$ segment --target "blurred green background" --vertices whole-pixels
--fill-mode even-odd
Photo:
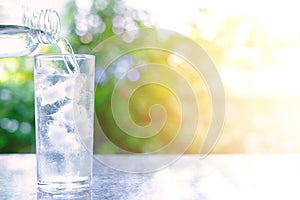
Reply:
[[[35,152],[35,147],[34,109],[33,62],[33,55],[24,57],[0,59],[0,148],[0,152]],[[137,28],[144,27],[143,17],[147,13],[139,12],[133,9],[127,8],[123,2],[118,0],[107,1],[99,0],[91,2],[85,2],[81,3],[73,1],[65,2],[64,10],[60,12],[62,28],[66,31],[66,36],[76,53],[89,53],[98,44],[109,37],[126,30],[125,24],[116,24],[116,19],[122,20],[126,20],[127,26],[135,26],[131,28]],[[110,94],[107,89],[100,89],[96,91],[96,112],[110,112],[106,108],[106,103]],[[40,53],[59,53],[56,46],[43,45],[33,54]],[[102,152],[115,152],[100,142],[95,143],[95,151],[99,153]],[[109,90],[113,83],[108,84]]]
[[[300,16],[294,1],[286,1],[284,11],[280,3],[273,2],[271,8],[269,3],[258,1],[244,1],[232,0],[224,2],[220,0],[206,1],[180,1],[98,0],[78,1],[60,1],[60,13],[63,32],[77,53],[89,53],[100,43],[110,37],[125,31],[143,27],[156,26],[180,32],[195,41],[206,50],[216,65],[224,84],[226,95],[226,119],[222,136],[214,149],[214,153],[300,153],[300,127],[298,122],[300,110],[300,94],[297,89],[300,82],[298,77],[299,71],[300,28],[293,23]],[[119,75],[109,69],[102,79],[97,79],[103,71],[103,66],[96,65],[96,80],[97,84],[95,104],[96,112],[95,135],[95,153],[120,153],[118,147],[133,152],[148,152],[166,145],[175,137],[180,124],[180,107],[177,100],[172,93],[159,85],[140,88],[131,98],[129,108],[132,119],[140,126],[147,125],[151,120],[148,113],[151,106],[157,104],[163,105],[167,116],[166,124],[157,136],[142,141],[126,135],[114,122],[110,105],[112,92]],[[58,49],[54,46],[41,45],[39,49],[30,56],[0,59],[0,153],[23,152],[35,152],[33,81],[33,55],[39,53],[59,53]],[[210,123],[212,111],[210,95],[205,85],[205,81],[195,75],[190,64],[167,52],[148,51],[131,53],[121,57],[112,64],[112,69],[117,69],[118,63],[121,67],[117,70],[122,74],[132,66],[145,63],[160,63],[181,74],[197,91],[197,97],[200,107],[200,128],[186,153],[198,153]],[[127,98],[126,85],[118,91],[119,98]],[[158,74],[176,86],[177,80],[172,78],[167,74]],[[148,78],[159,75],[140,71],[140,76]],[[167,36],[164,40],[167,43],[177,43]],[[175,146],[168,153],[180,153]],[[97,55],[97,59],[107,59],[105,54]],[[118,52],[118,45],[110,50]]]
[[[163,105],[168,117],[165,125],[156,137],[152,137],[147,139],[140,139],[128,135],[118,127],[114,120],[111,105],[111,98],[114,87],[124,72],[133,66],[151,63],[156,63],[168,65],[168,59],[173,54],[165,52],[158,52],[149,50],[151,52],[141,52],[129,53],[112,63],[112,69],[106,71],[103,77],[99,78],[105,67],[97,65],[98,61],[102,59],[107,59],[105,52],[97,54],[95,102],[95,145],[94,149],[95,153],[119,153],[123,150],[136,153],[154,151],[169,143],[176,136],[177,130],[180,126],[180,110],[175,96],[165,88],[158,85],[146,86],[133,95],[130,101],[130,105],[129,109],[134,122],[140,125],[145,126],[151,122],[148,112],[152,105],[157,104]],[[8,58],[0,60],[1,69],[0,84],[0,104],[1,108],[0,119],[0,152],[35,152],[35,145],[33,75],[33,57],[31,55],[18,58]],[[75,1],[67,1],[61,13],[61,21],[62,27],[66,36],[76,53],[90,53],[99,44],[106,39],[122,32],[150,26],[149,15],[146,11],[134,9],[126,5],[124,1],[118,0],[96,0],[91,2]],[[40,45],[40,48],[33,53],[60,53],[55,45]],[[116,98],[121,98],[117,106],[122,106],[122,95],[129,95],[126,89],[127,85],[123,85],[120,91],[122,94]],[[117,54],[119,46],[112,43],[108,51],[113,51]],[[172,80],[167,74],[159,74],[171,83],[176,83],[176,80]],[[138,73],[138,77],[143,76],[149,77],[158,75],[156,74],[148,74],[148,76],[146,71],[143,75]],[[164,153],[172,153],[176,152],[176,146],[174,148]],[[173,43],[172,38],[163,41],[167,43]],[[123,40],[127,43],[130,39],[130,35]]]

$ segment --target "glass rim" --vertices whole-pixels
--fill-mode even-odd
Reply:
[[[71,56],[74,55],[77,61],[77,59],[88,59],[95,58],[95,56],[91,54],[38,54],[34,56],[34,59],[51,59],[49,60],[56,59],[64,59],[63,57],[67,56]]]

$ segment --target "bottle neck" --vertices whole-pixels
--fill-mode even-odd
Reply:
[[[61,29],[60,23],[60,19],[58,13],[55,11],[50,9],[42,10],[39,12],[31,12],[27,10],[25,10],[24,21],[24,25],[31,29],[31,33],[35,42],[41,44],[51,44],[56,43],[57,39],[59,38],[59,34]]]

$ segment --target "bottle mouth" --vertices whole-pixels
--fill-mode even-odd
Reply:
[[[51,34],[59,34],[61,30],[60,19],[60,18],[57,12],[53,10],[49,9],[45,9],[47,10],[42,10],[39,12],[31,12],[27,10],[25,12],[25,19],[24,24],[31,29],[40,30],[46,33]]]
[[[27,9],[25,9],[24,12],[24,25],[30,29],[31,33],[34,37],[33,41],[36,43],[49,44],[57,43],[55,42],[60,38],[59,34],[61,30],[60,19],[60,18],[58,14],[55,10],[48,9],[39,11],[40,12],[31,12]]]
[[[39,15],[39,29],[44,31],[45,32],[50,33],[54,34],[53,33],[57,34],[60,33],[61,29],[60,23],[60,19],[58,14],[56,11],[49,9],[45,9],[47,10],[41,10],[40,14]]]

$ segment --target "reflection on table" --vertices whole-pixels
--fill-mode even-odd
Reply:
[[[148,156],[138,155],[98,155],[94,156],[94,166],[93,185],[91,190],[75,194],[55,195],[48,194],[38,191],[36,185],[36,174],[35,155],[31,154],[2,154],[0,157],[0,199],[17,200],[46,199],[68,199],[85,200],[89,199],[132,200],[150,200],[154,199],[167,200],[181,200],[186,199],[193,200],[206,199],[210,200],[229,199],[299,199],[300,195],[298,191],[298,183],[300,179],[300,155],[211,155],[205,158],[200,159],[200,155],[152,155]],[[166,160],[173,160],[170,163],[150,172],[129,173],[106,166],[105,164],[111,165],[113,162],[117,166],[122,164],[123,169],[127,169],[134,170],[133,166],[137,167],[142,166],[151,165],[150,160],[157,162],[162,162]],[[157,163],[152,166],[158,167]]]

